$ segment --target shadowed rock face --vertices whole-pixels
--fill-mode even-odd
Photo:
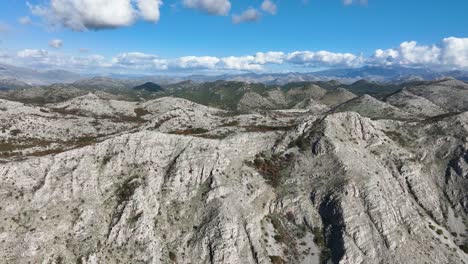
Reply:
[[[386,98],[385,101],[409,113],[417,116],[428,117],[442,115],[448,113],[442,107],[438,106],[429,100],[423,97],[415,95],[408,91],[404,90],[399,92]]]
[[[468,110],[468,84],[454,79],[445,79],[440,81],[432,82],[428,83],[428,84],[411,87],[406,90],[414,94],[425,98],[429,100],[438,106],[451,112],[457,112],[464,111]]]
[[[259,113],[238,114],[171,97],[141,102],[120,101],[93,94],[83,95],[64,102],[36,106],[0,99],[0,200],[0,259],[6,263],[325,263],[468,263],[468,256],[463,251],[466,236],[468,172],[468,113],[452,112],[443,107],[444,115],[429,115],[427,109],[434,109],[437,102],[433,98],[406,92],[382,101],[369,96],[356,97],[345,90],[326,91],[311,87],[287,94],[279,90],[242,99],[244,106],[249,107],[256,101],[287,106],[289,97],[301,93],[310,95],[294,109],[263,111]],[[344,94],[350,98],[344,102],[336,95]]]
[[[410,119],[414,116],[398,108],[384,102],[378,100],[369,95],[365,95],[348,101],[340,105],[334,109],[334,112],[343,112],[350,111],[358,113],[364,116],[369,117],[375,119]]]

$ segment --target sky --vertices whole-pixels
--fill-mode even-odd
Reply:
[[[8,0],[0,2],[0,63],[43,69],[60,69],[91,73],[103,73],[172,74],[262,72],[302,72],[333,68],[372,66],[390,66],[423,67],[438,69],[468,69],[468,2],[464,0],[434,0],[428,1],[414,0],[196,0]]]

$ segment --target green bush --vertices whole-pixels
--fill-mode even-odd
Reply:
[[[295,141],[290,142],[289,147],[298,147],[301,151],[305,151],[309,145],[309,143],[307,139],[305,137],[301,136],[294,140]]]
[[[283,259],[279,256],[269,256],[270,259],[272,264],[281,264],[285,263]]]
[[[138,118],[139,117],[150,114],[152,113],[147,110],[143,108],[135,108],[134,111]]]
[[[16,136],[21,133],[21,130],[17,129],[14,129],[10,131],[10,133],[12,136]]]
[[[171,261],[175,263],[177,262],[177,258],[175,253],[171,251],[169,253],[169,257]]]
[[[468,254],[468,241],[465,241],[464,244],[460,245],[459,244],[460,249],[464,251],[464,252]]]
[[[292,155],[286,155],[282,156],[278,155],[273,155],[270,157],[266,157],[266,155],[261,154],[257,154],[253,162],[254,167],[256,168],[267,182],[270,185],[275,188],[280,186],[283,179],[289,176],[289,172],[290,168],[289,167],[293,159]]]
[[[202,128],[189,128],[189,129],[178,131],[172,132],[173,134],[184,135],[196,135],[205,133],[209,132],[209,130]]]
[[[321,248],[325,247],[325,241],[322,230],[318,227],[314,227],[312,230],[312,232],[314,236],[313,240],[316,245]]]

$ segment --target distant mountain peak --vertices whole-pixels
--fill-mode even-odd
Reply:
[[[146,82],[146,83],[134,87],[133,90],[141,91],[156,92],[160,92],[165,90],[159,85],[155,83],[151,82]]]

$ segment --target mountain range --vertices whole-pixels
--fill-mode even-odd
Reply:
[[[0,259],[5,263],[300,263],[320,264],[468,263],[468,84],[454,78],[383,85],[368,81],[345,84],[338,81],[297,82],[281,85],[227,81],[200,82],[186,81],[163,85],[100,78],[71,83],[0,91],[0,240]]]
[[[11,79],[3,79],[0,95],[0,259],[5,263],[280,263],[340,264],[447,263],[468,263],[468,84],[461,80],[424,71],[417,73],[426,78],[406,78],[402,69],[363,68],[320,72],[324,76],[340,76],[338,80],[293,78],[292,74],[275,76],[276,80],[266,82],[267,75],[243,75],[232,80],[175,79],[158,82],[159,77],[127,78],[94,77],[73,79],[73,74],[60,72],[68,82],[37,85]],[[33,76],[47,76],[55,74],[40,72]],[[387,75],[388,81],[373,77]],[[250,78],[265,78],[254,82]]]
[[[468,72],[459,70],[453,71],[438,71],[425,68],[411,68],[394,66],[386,67],[367,66],[360,68],[354,68],[332,69],[314,72],[298,73],[299,72],[281,73],[255,73],[212,75],[188,75],[184,76],[156,75],[129,76],[121,75],[99,76],[95,77],[90,74],[79,74],[67,71],[60,70],[40,71],[27,68],[1,64],[0,67],[0,88],[18,87],[44,85],[49,85],[55,83],[72,83],[78,81],[83,81],[96,82],[103,79],[106,85],[113,82],[137,82],[141,84],[147,82],[154,82],[160,84],[169,84],[189,80],[196,82],[205,82],[221,80],[282,85],[292,82],[315,81],[327,81],[334,80],[349,84],[362,79],[369,81],[384,83],[399,83],[411,81],[430,80],[440,79],[450,77],[462,80],[468,80]]]

